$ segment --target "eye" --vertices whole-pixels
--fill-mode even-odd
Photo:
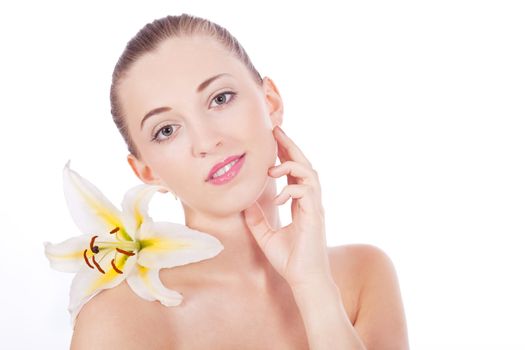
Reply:
[[[164,141],[168,138],[173,134],[174,130],[173,126],[177,124],[169,124],[162,127],[155,133],[153,138],[152,140],[159,143]],[[161,134],[164,138],[160,138]]]
[[[212,102],[216,101],[218,105],[221,105],[229,103],[234,97],[236,94],[236,93],[229,91],[228,92],[224,92],[217,95],[212,101]],[[226,97],[227,95],[231,97],[228,98]]]
[[[161,127],[158,131],[154,132],[152,139],[152,141],[159,143],[166,141],[175,131],[174,126],[178,124],[168,124]],[[216,95],[212,102],[216,102],[219,106],[230,103],[235,97],[237,93],[231,91],[227,91]]]

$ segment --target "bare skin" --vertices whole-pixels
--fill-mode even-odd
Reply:
[[[148,302],[135,295],[126,283],[100,293],[84,306],[79,315],[71,347],[76,349],[125,347],[129,349],[291,349],[309,349],[303,323],[289,287],[276,273],[271,274],[265,285],[258,281],[246,279],[226,282],[203,276],[200,280],[195,278],[194,271],[191,265],[161,270],[161,279],[165,285],[183,293],[185,297],[183,304],[172,308],[163,307],[159,302]],[[403,307],[394,270],[385,254],[371,245],[347,245],[328,248],[333,278],[341,292],[348,317],[359,333],[367,349],[408,349],[408,344]],[[366,290],[366,298],[361,295]]]
[[[408,345],[403,308],[395,271],[389,258],[376,247],[360,245],[325,248],[319,181],[309,163],[291,139],[275,130],[282,123],[283,103],[277,88],[269,78],[265,78],[262,86],[257,86],[245,66],[211,39],[204,37],[168,39],[158,50],[139,59],[131,68],[119,88],[130,133],[141,154],[141,159],[129,154],[128,162],[139,179],[145,183],[163,185],[178,196],[185,213],[185,224],[191,228],[212,234],[221,241],[225,249],[215,258],[160,271],[160,278],[165,285],[184,294],[182,305],[170,308],[141,299],[133,293],[126,283],[100,293],[85,305],[79,314],[72,340],[72,349],[115,348],[144,349],[308,349],[309,341],[317,344],[312,349],[324,349],[325,339],[330,338],[333,344],[352,345],[354,349],[407,349]],[[205,181],[211,166],[227,156],[246,152],[244,167],[230,185],[215,186]],[[289,232],[283,231],[277,206],[285,203],[292,196],[293,203],[302,200],[305,205],[294,220],[315,223],[311,233],[292,226]],[[265,217],[265,225],[278,233],[268,245],[247,223],[242,213],[256,201]],[[287,175],[289,184],[311,185],[305,193],[289,192],[276,203],[276,178]],[[143,117],[149,110],[168,105],[172,110],[151,117],[141,126]],[[199,93],[194,88],[206,79],[221,73],[227,73]],[[334,310],[324,314],[330,327],[317,323],[317,310]],[[313,214],[302,214],[307,203],[312,205]],[[158,134],[165,126],[174,126],[166,135]],[[161,135],[162,143],[152,142],[152,135]],[[238,94],[230,101],[224,93],[230,91]],[[280,170],[270,170],[279,156]],[[216,99],[222,92],[224,98],[221,106]],[[313,287],[307,293],[302,285]],[[303,254],[292,256],[297,250]]]

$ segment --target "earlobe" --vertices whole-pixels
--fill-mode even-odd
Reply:
[[[127,159],[128,163],[137,177],[143,182],[147,184],[159,184],[159,180],[154,175],[150,167],[139,160],[134,156],[132,154],[128,154]]]
[[[165,185],[161,183],[161,181],[153,175],[153,173],[148,165],[146,165],[141,161],[131,154],[128,154],[127,159],[128,163],[137,177],[143,182],[147,184],[156,185],[160,185],[165,187]],[[165,189],[158,190],[163,193],[167,193],[169,189],[165,188]],[[174,193],[175,199],[179,199],[178,198]]]

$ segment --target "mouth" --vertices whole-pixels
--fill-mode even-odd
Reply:
[[[231,156],[220,162],[214,165],[211,169],[205,181],[207,181],[206,182],[210,180],[215,176],[219,176],[226,172],[237,162],[244,157],[246,153],[242,153],[244,154]]]

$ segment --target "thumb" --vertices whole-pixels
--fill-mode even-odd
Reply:
[[[262,209],[256,201],[253,205],[243,211],[246,223],[259,245],[260,245],[264,237],[268,234],[273,232],[273,231],[266,218]]]

